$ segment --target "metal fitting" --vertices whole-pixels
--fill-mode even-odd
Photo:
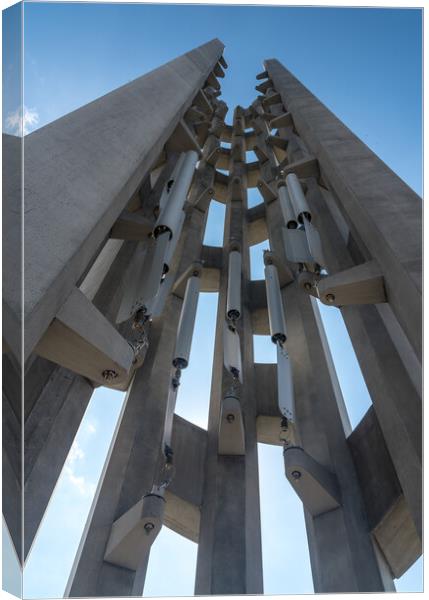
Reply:
[[[118,377],[118,373],[115,370],[111,369],[106,369],[102,372],[102,376],[104,380],[109,381],[116,379]]]
[[[149,522],[144,525],[144,529],[146,534],[149,535],[150,533],[154,528],[155,527],[153,523]]]
[[[291,474],[294,479],[297,480],[301,478],[301,472],[297,470],[293,470]]]

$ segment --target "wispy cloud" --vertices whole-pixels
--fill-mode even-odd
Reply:
[[[80,494],[87,496],[88,495],[92,495],[95,491],[95,485],[92,483],[87,481],[85,477],[76,474],[76,462],[80,460],[84,459],[85,455],[84,451],[80,447],[78,443],[75,440],[72,445],[66,462],[64,468],[64,472],[70,484],[78,490]]]
[[[96,433],[97,429],[95,425],[91,422],[88,422],[87,427],[88,433],[92,434]]]
[[[9,113],[6,118],[6,129],[9,133],[20,136],[28,134],[39,122],[39,115],[37,109],[33,108],[29,108],[24,105],[23,107],[19,107],[14,111]]]

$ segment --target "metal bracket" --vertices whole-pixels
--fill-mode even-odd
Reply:
[[[285,474],[303,503],[306,510],[314,517],[318,516],[335,509],[341,505],[339,488],[336,476],[325,467],[320,464],[300,447],[295,446],[287,448],[283,452],[285,467]]]

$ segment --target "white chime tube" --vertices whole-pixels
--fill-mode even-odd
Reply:
[[[304,217],[303,221],[309,250],[313,258],[315,263],[322,267],[325,265],[325,261],[321,239],[319,233],[312,223],[305,218]]]
[[[150,302],[156,295],[158,291],[164,271],[165,257],[169,241],[169,236],[166,231],[155,240],[155,245],[152,252],[147,253],[144,260],[145,264],[142,270],[141,279],[142,288],[139,296],[137,302],[139,308],[147,307]]]
[[[116,321],[120,323],[128,319],[141,310],[148,318],[151,314],[151,309],[153,302],[159,291],[164,271],[164,260],[169,241],[169,235],[167,231],[155,240],[151,240],[150,245],[145,249],[139,248],[133,261],[132,268],[127,276],[127,283],[117,316]]]
[[[224,321],[223,341],[224,359],[224,366],[230,373],[242,383],[242,369],[241,352],[239,335],[235,327],[230,324],[226,321]]]
[[[154,232],[155,237],[166,231],[170,233],[170,238],[177,235],[183,209],[192,180],[198,159],[198,155],[196,151],[191,150],[186,152],[178,173],[177,177],[167,182],[168,194],[165,204],[159,216],[155,225]]]
[[[170,269],[172,260],[173,260],[175,252],[180,236],[182,230],[186,215],[182,209],[178,223],[175,235],[170,239],[167,247],[166,254],[164,259],[165,269],[168,272]]]
[[[296,229],[298,225],[289,192],[285,184],[278,187],[278,197],[280,202],[280,206],[287,229]]]
[[[185,159],[185,153],[181,153],[167,182],[165,183],[159,202],[159,214],[161,214],[171,194],[172,188],[174,184],[180,173],[184,159]]]
[[[276,266],[272,264],[266,264],[265,269],[265,278],[269,321],[271,338],[274,343],[280,342],[281,344],[285,342],[287,337],[285,319],[281,294],[277,270]]]
[[[277,373],[278,395],[278,404],[281,414],[294,424],[295,421],[295,411],[294,394],[292,374],[290,360],[285,348],[277,344]]]
[[[295,173],[290,173],[286,178],[287,187],[290,197],[294,211],[299,222],[302,223],[303,221],[303,215],[309,221],[311,221],[311,212],[305,196],[301,185],[298,178]]]
[[[169,292],[170,292],[172,285],[174,281],[174,275],[168,273],[161,283],[159,287],[158,291],[155,297],[149,302],[147,311],[151,316],[153,318],[159,317],[162,313]]]
[[[241,274],[242,266],[241,253],[237,250],[232,250],[229,254],[228,282],[227,297],[227,317],[232,320],[236,320],[240,318],[241,312]]]
[[[181,311],[173,359],[173,366],[182,370],[187,367],[189,360],[198,302],[200,285],[200,279],[199,275],[192,275],[187,282],[186,289]]]
[[[165,420],[163,437],[162,444],[162,451],[164,451],[165,445],[171,446],[172,435],[174,419],[174,414],[176,403],[178,387],[174,387],[171,383],[170,385],[168,395],[166,411],[165,416]]]

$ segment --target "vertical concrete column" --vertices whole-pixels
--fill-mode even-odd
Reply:
[[[159,458],[167,400],[167,394],[171,376],[171,363],[182,300],[172,293],[167,300],[162,316],[154,320],[149,333],[149,347],[142,367],[137,370],[128,393],[97,490],[66,590],[66,596],[111,596],[142,595],[148,556],[141,557],[141,563],[137,572],[105,562],[104,555],[113,522],[121,516],[152,488]],[[191,263],[199,258],[207,213],[196,208],[189,207],[180,241],[175,251],[179,259],[173,262],[172,271],[182,273]]]
[[[233,131],[223,253],[223,267],[221,272],[208,430],[208,439],[198,555],[195,593],[199,595],[212,594],[230,594],[263,593],[261,548],[256,427],[256,400],[254,395],[252,330],[249,311],[247,283],[250,277],[249,256],[245,220],[247,204],[246,183],[246,171],[243,136]],[[242,275],[242,315],[237,324],[241,344],[243,383],[240,387],[240,401],[244,419],[245,439],[245,456],[218,455],[218,438],[221,403],[225,393],[232,383],[232,378],[223,365],[223,332],[226,309],[229,247],[232,240],[241,245],[243,270]],[[237,108],[234,115],[234,123],[241,114],[242,109]]]
[[[341,507],[315,517],[305,510],[305,516],[315,592],[372,592],[385,590],[375,554],[365,514],[362,496],[351,454],[346,441],[345,430],[348,426],[343,402],[325,336],[316,301],[302,291],[295,281],[282,288],[288,334],[287,347],[292,363],[296,407],[298,442],[308,454],[336,476],[341,496]],[[279,199],[266,204],[266,219],[271,249],[282,265],[286,263],[281,231],[283,221]],[[271,159],[261,166],[261,175],[268,177],[273,163],[272,151],[261,137],[258,141]]]
[[[330,189],[322,188],[314,177],[306,180],[308,188],[307,197],[315,213],[329,273],[333,274],[374,258],[382,265],[387,257],[394,262],[384,271],[389,303],[374,305],[342,307],[341,311],[375,409],[377,416],[418,535],[422,537],[422,429],[421,368],[418,349],[421,327],[419,323],[421,308],[419,283],[421,255],[420,240],[421,200],[289,72],[276,61],[269,61],[276,87],[288,110],[292,113],[295,127],[302,136],[301,145],[310,149],[319,161],[323,177]],[[370,200],[371,206],[366,215],[372,222],[363,225],[360,219],[360,212]],[[356,171],[351,165],[365,165],[366,173]],[[287,140],[291,133],[290,128],[279,131]],[[304,157],[294,150],[291,155],[293,161]],[[395,305],[400,294],[404,294],[400,308]],[[408,316],[400,312],[405,306],[404,302],[408,303]],[[405,253],[412,253],[413,259],[405,257]],[[345,155],[342,150],[346,145],[348,149]],[[345,158],[350,154],[354,160]]]
[[[286,108],[292,115],[295,128],[313,155],[317,157],[323,176],[335,193],[339,208],[353,233],[354,239],[362,254],[377,260],[384,276],[388,300],[395,315],[417,357],[421,362],[422,324],[421,320],[422,206],[421,199],[396,175],[284,67],[277,60],[267,60],[265,65],[269,75]]]

